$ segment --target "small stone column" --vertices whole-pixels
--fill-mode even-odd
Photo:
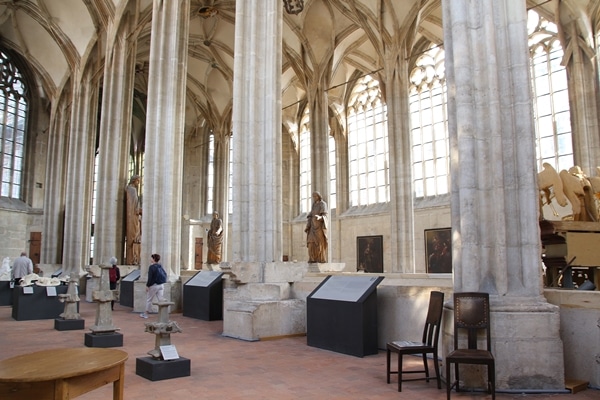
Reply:
[[[85,334],[85,345],[89,347],[119,347],[123,345],[123,335],[115,331],[120,329],[113,325],[112,318],[111,302],[113,299],[113,292],[110,288],[109,279],[109,269],[113,266],[109,265],[100,265],[101,271],[99,290],[93,291],[93,299],[97,304],[95,325],[91,326],[90,329],[93,332]]]

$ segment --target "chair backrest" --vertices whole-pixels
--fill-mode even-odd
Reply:
[[[437,291],[431,291],[430,296],[429,304],[423,335],[422,342],[430,346],[437,348],[443,309],[444,293]]]
[[[479,331],[485,330],[487,342],[487,350],[491,351],[490,319],[489,302],[489,294],[478,292],[464,292],[460,293],[454,293],[454,348],[458,349],[458,343],[459,329],[467,331],[467,337],[468,349],[477,349],[477,339]]]

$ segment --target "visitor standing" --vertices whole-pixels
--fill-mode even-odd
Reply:
[[[153,263],[150,266],[148,272],[148,279],[146,285],[146,290],[147,294],[145,312],[141,313],[139,317],[148,318],[148,314],[152,312],[152,302],[155,296],[158,301],[163,301],[164,287],[164,283],[166,283],[167,275],[161,264],[159,264],[160,258],[160,254],[152,254],[151,257]]]
[[[33,273],[33,264],[31,259],[27,257],[27,254],[23,251],[20,256],[21,257],[16,258],[13,264],[13,273],[16,286],[20,284],[23,277]]]

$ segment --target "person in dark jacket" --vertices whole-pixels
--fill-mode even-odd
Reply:
[[[120,271],[116,264],[117,264],[117,260],[115,257],[111,257],[110,261],[111,267],[109,271],[109,281],[110,289],[111,291],[115,291],[117,288],[117,284],[121,277],[120,276]],[[111,310],[114,310],[114,300],[112,300],[111,303]],[[114,293],[113,294],[113,299],[114,297]]]
[[[152,312],[152,303],[155,296],[159,302],[163,300],[165,278],[166,274],[161,264],[159,264],[160,258],[160,254],[152,254],[151,257],[153,263],[150,266],[148,272],[148,279],[146,285],[146,289],[147,295],[145,312],[141,313],[139,317],[148,318],[148,314]]]

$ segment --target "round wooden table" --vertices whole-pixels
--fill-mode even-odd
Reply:
[[[123,400],[124,374],[124,368],[128,355],[125,351],[105,348],[68,348],[44,350],[18,356],[0,361],[0,399],[71,399],[111,382],[113,382],[113,400]]]

